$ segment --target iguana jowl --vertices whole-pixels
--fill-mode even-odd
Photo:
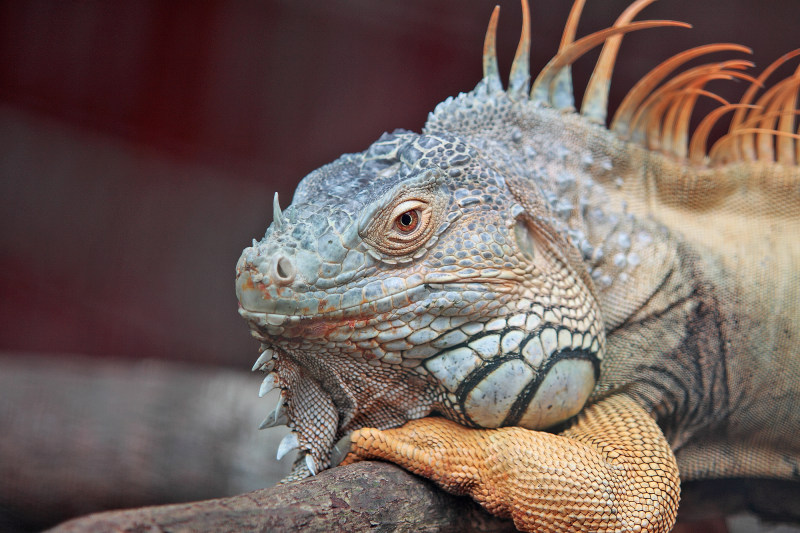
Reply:
[[[800,135],[795,117],[800,72],[754,97],[771,71],[798,53],[785,55],[756,80],[742,71],[750,64],[742,60],[706,63],[673,73],[686,63],[714,52],[747,52],[737,45],[710,45],[686,51],[660,64],[631,91],[606,129],[607,86],[623,33],[678,22],[632,20],[651,0],[636,0],[608,30],[573,40],[583,1],[576,0],[559,52],[530,86],[528,10],[523,0],[523,30],[507,91],[501,86],[494,50],[497,9],[491,19],[484,52],[484,78],[474,90],[439,104],[420,134],[400,130],[382,137],[362,153],[346,155],[304,178],[285,212],[275,199],[273,222],[263,239],[244,250],[236,269],[240,310],[264,351],[254,368],[269,372],[261,391],[280,386],[282,401],[262,426],[287,423],[292,430],[278,453],[300,448],[293,479],[331,467],[335,443],[346,436],[352,442],[348,459],[382,457],[435,480],[447,490],[472,495],[493,513],[512,517],[520,529],[573,531],[670,530],[677,511],[680,479],[753,476],[800,480],[800,361],[796,353],[800,316],[800,244]],[[703,89],[711,79],[749,79],[749,87],[739,104],[722,103],[689,135],[689,119],[697,98],[713,96]],[[569,65],[588,49],[604,45],[579,113],[573,112]],[[732,113],[729,132],[706,151],[710,126],[725,113]],[[537,432],[561,424],[560,433]]]

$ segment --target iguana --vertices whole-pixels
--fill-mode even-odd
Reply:
[[[290,425],[277,455],[300,449],[290,481],[317,473],[341,460],[386,459],[431,479],[450,492],[471,495],[491,513],[512,518],[519,529],[557,531],[668,531],[676,520],[681,480],[735,477],[764,477],[800,481],[800,365],[796,350],[800,318],[800,244],[800,137],[796,118],[800,71],[760,93],[771,73],[800,52],[786,54],[754,79],[744,59],[705,62],[709,53],[749,51],[734,44],[709,44],[678,54],[654,68],[630,92],[606,127],[608,85],[623,33],[681,22],[633,20],[652,0],[635,0],[610,28],[575,40],[583,0],[575,1],[557,54],[531,84],[529,10],[523,0],[523,30],[506,89],[498,73],[495,47],[498,7],[491,16],[484,47],[484,77],[473,91],[439,103],[420,134],[401,130],[384,135],[364,152],[346,155],[303,178],[289,207],[282,211],[275,195],[273,221],[263,238],[245,249],[237,265],[236,289],[241,313],[262,345],[254,369],[267,372],[260,393],[279,387],[282,400],[261,426]],[[574,109],[570,65],[586,51],[604,45],[579,110]],[[704,89],[711,80],[742,79],[748,87],[739,103],[730,103]],[[698,98],[713,98],[721,103],[690,132],[690,118]],[[729,131],[707,149],[709,130],[725,113],[731,114]]]

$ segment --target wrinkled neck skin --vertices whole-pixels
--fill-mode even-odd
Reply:
[[[604,127],[591,124],[577,114],[510,100],[506,93],[484,99],[492,104],[474,106],[475,122],[484,122],[481,128],[462,125],[449,114],[437,111],[428,122],[424,131],[455,131],[488,155],[508,182],[517,180],[540,191],[547,204],[549,223],[560,232],[574,254],[572,260],[580,263],[591,280],[588,284],[601,307],[606,331],[614,331],[629,318],[641,302],[631,301],[647,299],[659,288],[657,282],[645,287],[648,279],[660,279],[653,271],[666,271],[676,265],[675,242],[668,229],[650,216],[649,200],[637,191],[632,193],[629,184],[641,184],[648,165],[648,159],[662,156],[649,153],[637,145],[621,141]],[[454,105],[446,101],[441,106]]]
[[[589,124],[579,116],[522,104],[510,104],[505,120],[512,126],[509,132],[501,126],[472,141],[491,153],[504,174],[522,176],[534,182],[548,201],[557,220],[553,223],[580,254],[602,313],[607,342],[599,379],[590,401],[622,390],[638,400],[659,422],[674,450],[691,449],[693,439],[706,439],[734,419],[742,397],[732,397],[732,391],[745,391],[756,378],[753,370],[738,362],[747,352],[758,353],[726,325],[742,322],[743,311],[757,302],[741,284],[748,285],[750,277],[734,271],[725,256],[726,242],[692,233],[692,212],[671,211],[663,206],[665,200],[679,206],[684,194],[700,194],[676,185],[683,179],[690,184],[698,173],[716,183],[726,180],[707,169],[693,169],[684,163],[620,140],[605,128]],[[688,476],[704,477],[693,468],[682,465]],[[713,221],[703,230],[717,236]],[[731,349],[739,353],[739,359],[730,356]],[[708,247],[703,240],[715,243],[716,248]]]

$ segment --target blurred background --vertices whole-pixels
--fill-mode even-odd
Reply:
[[[256,358],[258,345],[238,316],[233,284],[235,263],[243,247],[262,236],[271,219],[272,196],[277,190],[285,208],[298,181],[308,172],[346,152],[362,151],[383,132],[399,128],[419,130],[437,102],[471,88],[480,80],[482,40],[493,2],[480,0],[408,0],[400,3],[365,0],[174,1],[0,0],[0,364],[14,367],[27,392],[12,397],[17,402],[47,393],[43,376],[56,362],[81,361],[70,369],[78,376],[112,361],[177,361],[197,368],[220,367],[245,372]],[[677,19],[692,23],[695,30],[657,29],[626,36],[612,90],[613,107],[642,74],[676,51],[711,42],[735,42],[755,48],[756,72],[797,45],[800,4],[795,0],[671,0],[653,4],[638,18]],[[566,0],[533,1],[533,72],[537,71],[554,55],[570,5]],[[515,0],[502,1],[498,47],[501,71],[507,72],[519,37],[520,7]],[[610,26],[629,0],[588,1],[579,35]],[[591,56],[575,67],[576,84],[582,88],[592,66]],[[23,420],[26,405],[7,403],[4,409]],[[711,86],[733,98],[745,88],[734,82],[732,89]],[[256,396],[259,376],[245,377],[252,389],[245,394]]]

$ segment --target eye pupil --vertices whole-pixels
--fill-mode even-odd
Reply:
[[[416,210],[411,210],[401,214],[397,219],[397,225],[400,230],[404,232],[408,232],[412,231],[417,227],[419,220],[419,216]]]

